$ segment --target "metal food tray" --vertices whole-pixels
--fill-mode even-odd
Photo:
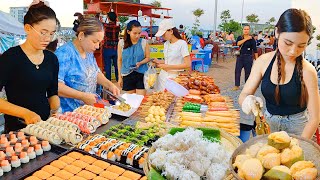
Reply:
[[[50,142],[51,148],[51,150],[43,153],[44,154],[40,156],[36,156],[36,158],[29,161],[28,163],[24,164],[21,163],[21,166],[17,168],[13,168],[12,166],[12,170],[9,172],[4,173],[2,177],[0,177],[1,180],[11,180],[24,179],[25,175],[35,171],[37,169],[52,161],[61,155],[68,151],[69,150],[58,145],[52,144]],[[43,141],[42,140],[38,138],[39,141]],[[27,136],[30,136],[26,134],[24,134]]]
[[[128,170],[139,174],[143,176],[145,175],[143,171],[144,170],[140,170],[127,165],[126,165],[116,162],[105,159],[95,155],[89,154],[88,152],[75,148],[74,148],[65,152],[59,156],[58,156],[54,159],[52,159],[46,163],[39,166],[37,168],[30,172],[26,173],[24,173],[23,177],[20,177],[19,180],[22,180],[28,177],[33,175],[36,172],[40,170],[45,166],[48,165],[55,160],[59,159],[59,158],[68,154],[72,152],[78,152],[84,155],[92,156],[93,157],[99,160],[101,160],[110,163],[110,164],[118,166],[126,170]],[[17,179],[16,177],[15,179]]]

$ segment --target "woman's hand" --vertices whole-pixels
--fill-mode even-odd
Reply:
[[[164,60],[161,60],[155,59],[151,61],[157,65],[162,64],[164,64]]]
[[[39,115],[32,111],[28,110],[26,114],[25,114],[23,118],[25,121],[27,125],[32,124],[34,124],[40,121],[41,121],[41,117]]]
[[[166,71],[170,70],[169,69],[169,65],[165,64],[157,64],[157,67],[162,69]]]
[[[141,62],[137,62],[136,65],[137,70],[142,64]]]
[[[83,95],[81,99],[85,104],[90,105],[94,105],[92,104],[96,103],[97,99],[96,100],[97,96],[94,94],[90,93],[83,93]]]
[[[113,85],[107,89],[109,89],[109,91],[111,91],[114,95],[119,96],[120,94],[120,90],[114,85]],[[120,81],[120,78],[119,79]],[[122,78],[121,77],[121,79],[122,79]],[[118,83],[119,83],[119,82],[118,81]]]
[[[121,89],[123,86],[123,79],[120,75],[118,81],[118,85]]]

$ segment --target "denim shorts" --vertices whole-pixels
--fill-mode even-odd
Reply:
[[[265,111],[265,118],[270,127],[271,132],[286,131],[287,133],[296,135],[301,136],[302,133],[307,122],[309,117],[307,111],[305,111],[295,114],[283,116],[277,115],[273,115],[271,114],[267,111]]]

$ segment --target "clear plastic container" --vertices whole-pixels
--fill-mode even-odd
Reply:
[[[188,93],[189,95],[189,91],[185,88],[173,80],[169,79],[168,78],[165,84],[165,88],[170,92],[176,96],[178,97],[182,97],[187,95]]]

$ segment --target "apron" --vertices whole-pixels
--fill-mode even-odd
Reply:
[[[168,79],[172,79],[176,78],[179,74],[179,72],[177,71],[173,71],[169,72],[162,70],[161,70],[159,75],[157,81],[155,89],[157,91],[164,91],[165,89],[165,84],[167,80]]]

